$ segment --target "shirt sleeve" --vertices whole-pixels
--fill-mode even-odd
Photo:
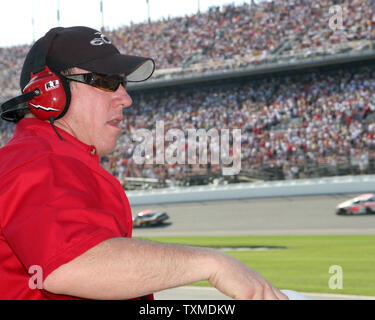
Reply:
[[[17,173],[9,177],[4,200],[9,203],[5,216],[2,221],[3,234],[14,252],[28,271],[31,266],[40,266],[43,273],[43,280],[57,267],[68,262],[104,240],[115,237],[124,236],[123,222],[119,222],[119,216],[124,208],[115,188],[104,191],[100,189],[101,181],[85,164],[73,158],[50,155],[41,158],[28,164]]]

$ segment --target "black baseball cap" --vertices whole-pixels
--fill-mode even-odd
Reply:
[[[155,70],[155,64],[153,59],[145,57],[121,54],[119,50],[114,46],[108,38],[99,31],[85,26],[66,27],[60,27],[54,28],[47,32],[45,36],[36,41],[30,50],[25,59],[20,78],[20,83],[21,91],[27,85],[31,77],[31,72],[35,73],[43,70],[46,64],[53,72],[58,73],[69,68],[78,67],[89,71],[107,75],[126,74],[128,82],[139,82],[144,81],[150,78]]]

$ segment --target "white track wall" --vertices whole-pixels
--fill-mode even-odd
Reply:
[[[160,189],[141,191],[130,191],[126,192],[131,205],[145,205],[171,203],[208,201],[227,200],[274,197],[300,196],[309,195],[322,195],[352,193],[356,193],[375,192],[375,175],[365,175],[362,176],[329,177],[325,178],[279,181],[232,184],[220,186],[202,186],[179,188]]]

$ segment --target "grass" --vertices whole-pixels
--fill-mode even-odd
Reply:
[[[170,243],[199,246],[216,247],[276,246],[283,246],[287,249],[259,251],[227,251],[227,253],[243,262],[247,265],[261,274],[278,288],[294,290],[301,292],[309,292],[362,295],[375,296],[375,235],[346,235],[344,236],[253,236],[231,237],[152,237],[143,239],[165,243]],[[329,274],[329,268],[334,265],[342,267],[342,289],[331,289],[328,282],[332,276],[338,276],[337,271]],[[209,282],[205,281],[193,284],[199,286],[210,286]]]

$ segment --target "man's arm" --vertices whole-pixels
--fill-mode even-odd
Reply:
[[[68,263],[60,266],[46,277],[43,285],[45,290],[58,294],[70,295],[90,299],[129,299],[166,289],[180,286],[207,279],[212,285],[225,294],[236,299],[287,299],[284,295],[258,274],[239,261],[221,252],[207,248],[203,248],[163,244],[128,238],[112,238],[97,245]]]

